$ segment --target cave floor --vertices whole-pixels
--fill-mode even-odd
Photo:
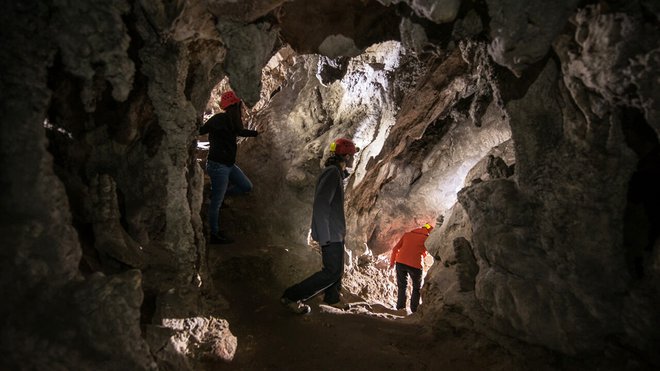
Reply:
[[[209,264],[217,291],[229,301],[228,308],[218,309],[218,315],[228,320],[231,332],[238,338],[238,347],[232,362],[206,363],[206,370],[515,370],[540,369],[512,356],[507,352],[486,339],[473,334],[458,333],[450,328],[432,331],[416,323],[414,315],[406,317],[396,315],[390,309],[361,302],[352,302],[347,310],[343,311],[323,305],[320,296],[306,302],[312,307],[312,313],[305,315],[292,314],[278,302],[284,287],[277,287],[268,267],[267,248],[258,243],[238,242],[230,245],[209,245]]]

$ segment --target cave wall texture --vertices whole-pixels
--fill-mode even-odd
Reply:
[[[196,359],[231,359],[237,345],[226,321],[214,315],[213,308],[232,300],[215,295],[207,264],[203,212],[204,171],[197,159],[197,130],[215,86],[223,80],[250,106],[249,125],[263,134],[239,144],[239,163],[256,185],[250,197],[236,199],[226,218],[235,234],[257,237],[277,251],[292,251],[273,257],[273,272],[285,284],[305,275],[317,265],[306,246],[314,183],[332,138],[350,135],[362,149],[347,184],[348,254],[346,290],[375,302],[392,300],[382,258],[402,232],[430,220],[439,223],[426,244],[436,261],[427,274],[419,320],[431,327],[444,323],[477,330],[510,345],[519,340],[568,355],[626,354],[640,364],[660,365],[660,208],[658,180],[660,173],[660,6],[654,0],[579,2],[574,0],[554,1],[283,0],[133,1],[39,1],[6,2],[0,12],[2,88],[0,139],[2,263],[0,285],[6,299],[0,308],[2,364],[7,369],[194,369]]]

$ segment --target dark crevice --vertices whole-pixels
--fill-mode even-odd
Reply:
[[[550,59],[555,60],[557,65],[559,65],[559,61],[554,58],[557,56],[550,52],[546,57],[537,62],[530,65],[523,71],[521,76],[518,78],[509,70],[505,67],[496,64],[492,64],[493,69],[493,73],[498,85],[503,103],[505,104],[513,100],[518,100],[525,96],[532,84],[537,81],[538,77],[545,67]]]
[[[420,168],[416,168],[418,169],[415,169],[411,180],[409,184],[409,186],[411,186],[413,185],[422,177],[423,173],[421,169]]]
[[[345,75],[348,69],[349,63],[350,58],[346,57],[331,58],[324,56],[319,56],[317,72],[317,76],[321,78],[321,83],[326,86],[334,82],[342,79]]]
[[[56,128],[61,129],[69,133],[75,138],[79,138],[84,130],[87,119],[83,104],[80,98],[80,93],[83,89],[83,82],[79,79],[67,73],[63,64],[61,55],[59,52],[54,58],[53,65],[49,68],[47,85],[52,92],[51,99],[47,114],[49,122]]]
[[[647,4],[642,2],[640,5],[640,11],[644,22],[650,24],[656,24],[660,22],[660,15],[654,12],[650,5]],[[651,1],[648,2],[651,3]]]
[[[72,226],[76,230],[82,253],[78,268],[83,275],[87,276],[102,269],[98,252],[94,247],[95,240],[92,224],[90,223],[86,204],[87,182],[85,167],[89,154],[89,149],[78,140],[85,134],[85,126],[89,119],[80,98],[80,92],[82,88],[82,81],[66,73],[59,53],[48,71],[48,87],[53,93],[47,112],[46,123],[46,136],[48,140],[48,145],[47,149],[53,158],[53,171],[64,186],[72,219]]]
[[[143,335],[146,328],[144,325],[152,324],[156,311],[157,305],[157,301],[158,293],[154,290],[149,290],[144,290],[144,295],[141,308],[140,309],[140,322],[142,325]]]
[[[463,112],[467,113],[469,111],[472,104],[475,99],[475,95],[482,93],[477,91],[469,95],[458,100],[454,106],[454,110],[463,113]]]
[[[660,182],[660,144],[657,133],[648,125],[642,113],[638,109],[624,108],[621,115],[622,125],[627,145],[635,152],[638,158],[637,166],[629,181],[627,201],[624,218],[624,244],[628,265],[633,277],[640,279],[644,277],[645,257],[651,253],[655,242],[660,235]]]
[[[184,94],[187,100],[192,101],[192,94],[195,84],[195,71],[199,68],[200,64],[194,58],[195,62],[191,62],[189,66],[187,71],[186,80],[184,88]]]
[[[414,156],[414,158],[406,159],[411,163],[417,163],[427,157],[429,153],[433,150],[436,144],[440,142],[440,140],[449,130],[451,126],[451,118],[442,119],[438,119],[432,122],[425,130],[422,138],[409,144],[404,155]],[[469,99],[465,99],[467,105],[469,108],[470,101]]]
[[[490,16],[488,12],[488,6],[485,0],[473,0],[471,1],[463,1],[461,5],[457,19],[461,19],[465,17],[470,11],[475,11],[479,17],[481,21],[483,29],[481,34],[475,36],[474,39],[484,41],[489,41],[490,29]]]
[[[408,19],[412,22],[423,27],[429,43],[438,46],[443,49],[446,49],[448,44],[453,39],[451,38],[454,22],[445,23],[439,24],[418,15],[415,12],[410,6],[405,3],[400,3],[397,9],[397,13],[401,16]]]

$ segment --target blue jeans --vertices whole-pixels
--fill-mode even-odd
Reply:
[[[416,312],[420,301],[420,290],[422,278],[422,269],[413,267],[397,262],[396,265],[396,273],[398,289],[396,309],[402,309],[406,308],[406,295],[408,276],[410,276],[412,283],[412,290],[410,304],[410,308],[412,312]]]
[[[315,273],[301,282],[286,289],[282,296],[292,301],[307,300],[314,296],[322,291],[324,292],[324,301],[328,304],[333,304],[340,301],[340,293],[342,285],[342,279],[344,267],[344,245],[340,242],[334,242],[321,247],[323,268],[320,271]]]
[[[210,232],[215,235],[219,232],[219,213],[222,202],[225,197],[238,194],[249,192],[253,186],[251,182],[237,165],[230,166],[207,159],[206,169],[211,181],[211,199],[208,213]]]

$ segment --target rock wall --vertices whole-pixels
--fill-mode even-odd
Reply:
[[[649,157],[657,158],[657,129],[651,102],[650,91],[633,82],[646,74],[653,62],[635,70],[638,60],[647,60],[657,44],[640,36],[639,43],[623,45],[623,35],[647,28],[639,13],[607,10],[601,7],[588,7],[579,11],[571,18],[575,28],[558,38],[553,47],[558,57],[541,62],[525,73],[535,75],[528,90],[505,103],[515,149],[515,177],[499,176],[483,182],[472,183],[458,193],[459,203],[453,208],[447,224],[432,235],[426,245],[442,264],[435,264],[427,279],[426,298],[423,317],[434,322],[447,317],[471,327],[494,329],[503,334],[571,354],[597,353],[604,349],[626,349],[644,356],[630,355],[636,368],[658,360],[652,350],[658,346],[658,315],[652,310],[658,303],[657,280],[658,231],[654,212],[647,211],[657,206],[657,198],[645,196],[645,187],[655,187],[651,178],[644,177],[645,186],[634,186],[641,167],[658,167],[650,164]],[[638,207],[640,202],[646,204],[646,216],[634,221],[646,226],[631,233],[631,211]],[[650,135],[643,144],[635,140],[639,130]],[[631,367],[618,356],[605,356],[616,364]],[[504,97],[517,90],[502,84]],[[650,236],[635,243],[635,232]],[[585,64],[599,64],[600,68],[587,71]],[[622,76],[633,69],[637,72],[627,78]],[[631,106],[640,114],[627,113]],[[627,85],[630,94],[620,95]]]
[[[49,83],[52,65],[58,63],[61,69],[74,69],[80,86],[76,91],[79,114],[84,114],[94,100],[92,64],[105,69],[107,78],[99,81],[110,83],[113,97],[126,100],[134,65],[120,55],[126,52],[125,29],[116,22],[128,9],[127,3],[119,2],[111,5],[97,4],[97,8],[62,8],[38,2],[9,3],[2,15],[3,45],[0,59],[3,71],[2,86],[1,165],[2,169],[1,230],[3,236],[1,287],[7,297],[2,306],[1,344],[4,353],[3,368],[14,369],[34,368],[51,369],[87,368],[110,369],[125,367],[136,369],[154,369],[155,365],[140,334],[139,321],[142,297],[140,272],[132,269],[111,277],[95,274],[84,278],[79,269],[82,253],[78,232],[73,225],[75,200],[69,200],[66,186],[57,175],[56,163],[48,149],[49,143],[44,125],[53,96]],[[95,29],[83,26],[74,31],[70,22],[79,20],[78,13],[88,11],[89,23],[99,20],[99,32],[107,31],[112,39],[94,49],[85,43],[97,35]],[[80,32],[77,40],[68,39],[65,35],[73,31]],[[62,33],[53,33],[53,27],[67,27]],[[77,57],[81,51],[87,58]],[[97,18],[101,12],[106,17]]]
[[[162,336],[143,337],[142,325],[151,332],[168,327],[168,337],[184,336],[191,329],[166,322],[173,310],[163,310],[161,297],[171,290],[193,292],[177,305],[192,307],[203,292],[211,292],[200,214],[202,195],[202,171],[194,156],[198,120],[214,85],[229,71],[243,76],[243,69],[261,71],[257,61],[246,67],[227,56],[225,45],[229,43],[210,16],[186,24],[186,14],[200,12],[191,4],[131,3],[127,1],[75,3],[29,1],[8,5],[2,13],[2,92],[2,231],[7,237],[2,262],[2,288],[10,299],[3,304],[2,344],[4,369],[154,369],[168,357],[155,353]],[[212,354],[222,359],[233,353],[231,333],[219,326],[210,325],[202,343],[224,338],[226,347]],[[274,35],[264,31],[263,44],[253,43],[253,49],[270,56]],[[212,325],[213,311],[198,309]]]

